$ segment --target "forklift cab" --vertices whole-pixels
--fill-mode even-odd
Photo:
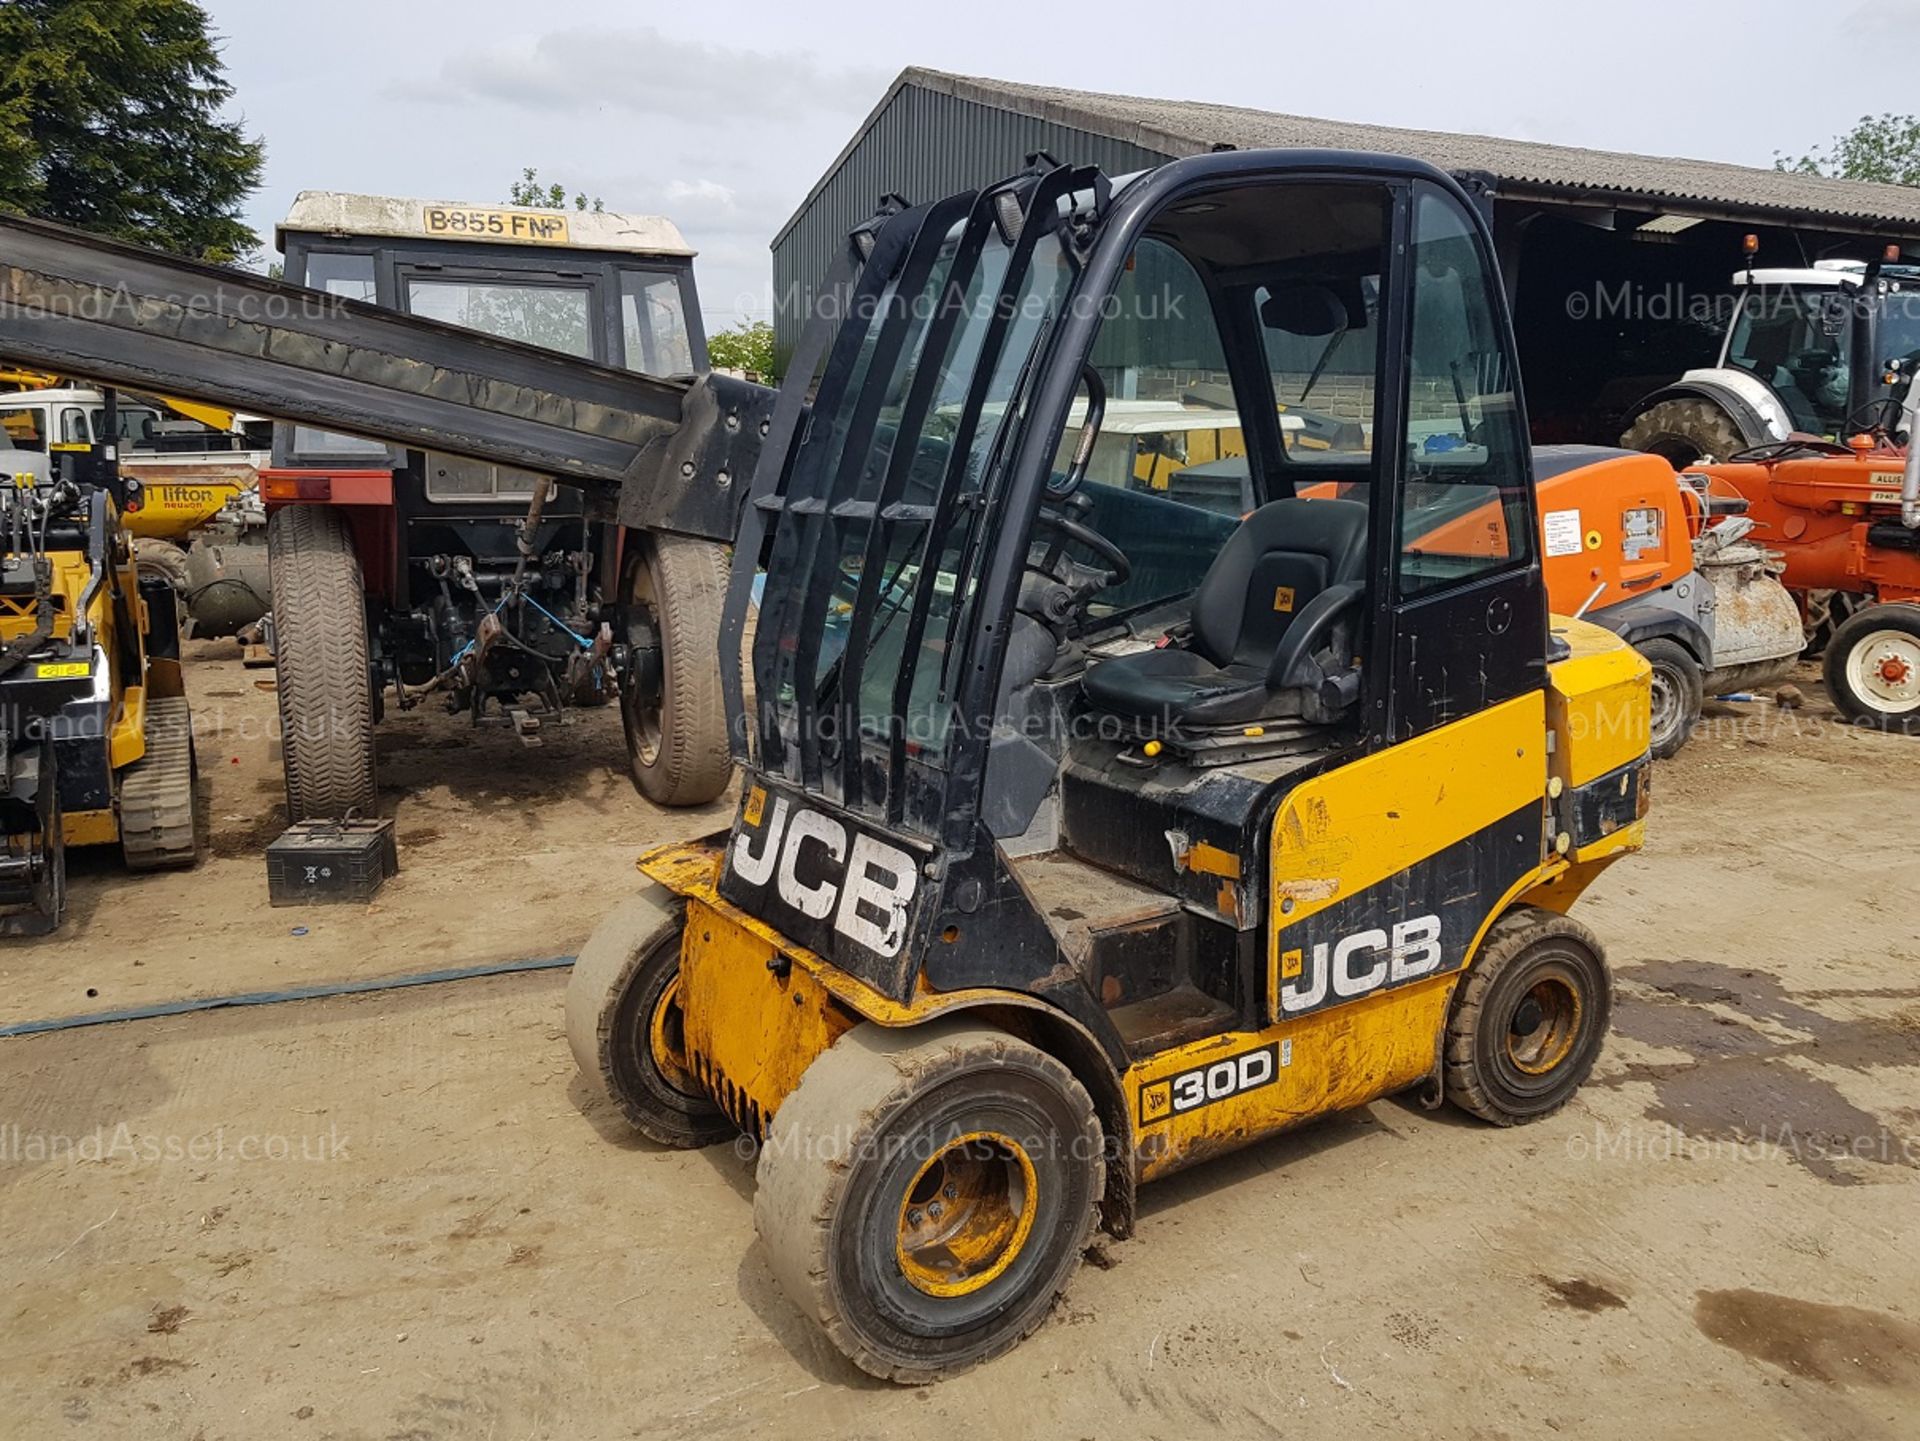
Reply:
[[[1612,996],[1599,940],[1563,914],[1593,877],[1644,838],[1648,667],[1615,636],[1547,615],[1513,346],[1485,226],[1455,183],[1418,161],[1331,152],[1227,152],[1177,160],[1125,183],[1046,160],[988,190],[883,213],[849,239],[831,310],[801,340],[757,469],[737,550],[764,563],[749,716],[737,668],[721,666],[747,785],[729,833],[641,858],[653,885],[602,922],[568,982],[569,1043],[638,1128],[668,1145],[707,1145],[737,1128],[761,1138],[755,1221],[781,1286],[861,1367],[900,1380],[929,1380],[1004,1350],[1037,1325],[1081,1253],[1093,1210],[1126,1235],[1138,1184],[1303,1121],[1412,1087],[1504,1125],[1550,1114],[1592,1071]],[[1253,491],[1245,516],[1188,501],[1219,489],[1093,467],[1105,415],[1121,400],[1232,409]],[[734,571],[719,651],[737,655],[756,582],[746,564]]]
[[[1491,249],[1467,199],[1427,167],[1358,156],[1242,153],[1178,162],[1116,187],[1095,171],[1040,167],[1005,186],[890,215],[867,232],[850,315],[825,362],[805,440],[756,498],[741,546],[764,546],[767,573],[753,661],[758,709],[743,758],[757,776],[741,823],[743,854],[758,855],[773,811],[821,810],[902,861],[878,932],[865,905],[814,915],[754,866],[728,868],[721,890],[893,995],[912,993],[918,938],[1022,912],[1009,895],[1113,880],[1169,900],[1182,952],[1207,951],[1214,973],[1188,1000],[1207,1026],[1255,1019],[1265,1008],[1258,886],[1275,808],[1298,780],[1544,693],[1549,645],[1524,418]],[[1208,407],[1234,406],[1257,505],[1243,518],[1184,501],[1177,472],[1165,490],[1111,483],[1086,472],[1113,397],[1179,404],[1203,390]],[[1039,933],[1020,938],[1035,959],[936,943],[925,957],[939,987],[1047,972],[1058,949]],[[1095,976],[1094,993],[1152,1001],[1171,965]],[[1157,1043],[1158,1013],[1122,1025],[1128,1045]],[[1282,423],[1304,409],[1331,420],[1308,431]],[[1528,821],[1516,842],[1535,854],[1542,828]]]

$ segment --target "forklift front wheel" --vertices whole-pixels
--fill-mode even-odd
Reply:
[[[1684,747],[1700,717],[1704,693],[1704,677],[1700,665],[1686,649],[1669,638],[1646,639],[1637,648],[1652,668],[1650,730],[1650,751],[1656,758],[1669,759]]]
[[[598,925],[576,959],[568,983],[565,1007],[569,1045],[583,1074],[602,1087],[636,1129],[660,1145],[693,1150],[734,1136],[736,1130],[691,1074],[685,1050],[684,1020],[679,1001],[679,963],[685,906],[663,888],[652,886],[621,904]]]
[[[1603,1046],[1612,1008],[1612,982],[1601,945],[1590,929],[1562,915],[1523,905],[1495,922],[1453,999],[1445,1039],[1444,1083],[1447,1097],[1467,1112],[1497,1125],[1509,1126],[1541,1119],[1562,1107],[1590,1074]]]
[[[754,1221],[782,1289],[863,1371],[901,1383],[930,1383],[1005,1352],[1040,1325],[1082,1258],[1105,1182],[1103,1132],[1087,1092],[1058,1060],[992,1027],[951,1022],[903,1030],[859,1024],[811,1064],[777,1112],[759,1161]]]

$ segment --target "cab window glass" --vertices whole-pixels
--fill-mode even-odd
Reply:
[[[679,277],[670,273],[627,270],[621,272],[621,309],[625,368],[657,376],[691,374],[695,368]]]
[[[91,437],[85,411],[77,407],[64,407],[60,413],[60,444],[89,444]]]
[[[0,423],[15,448],[44,453],[47,448],[47,420],[45,411],[33,406],[0,410]]]
[[[374,260],[371,254],[353,254],[321,251],[312,253],[306,258],[305,285],[329,294],[369,304],[377,303]],[[302,456],[384,455],[387,449],[384,443],[359,437],[330,432],[307,426],[295,426],[293,430],[293,451]]]
[[[1329,267],[1324,275],[1304,273],[1257,287],[1253,296],[1280,421],[1282,448],[1288,461],[1334,463],[1370,460],[1372,452],[1372,422],[1378,349],[1381,278],[1378,273],[1360,274]]]
[[[1416,187],[1407,435],[1407,486],[1402,509],[1401,594],[1411,596],[1440,590],[1529,562],[1533,548],[1527,494],[1531,470],[1516,399],[1516,379],[1498,320],[1495,278],[1482,258],[1467,217],[1455,200],[1430,185]]]

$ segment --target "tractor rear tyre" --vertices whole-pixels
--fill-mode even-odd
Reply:
[[[621,700],[630,771],[637,789],[652,802],[665,807],[699,806],[714,800],[725,790],[733,774],[717,648],[730,568],[727,548],[714,543],[661,534],[630,533],[622,590],[629,618],[626,639],[636,659],[629,664]]]
[[[1652,638],[1635,647],[1652,667],[1651,689],[1650,752],[1657,758],[1671,758],[1683,748],[1700,718],[1704,692],[1704,675],[1699,662],[1682,646],[1669,638]]]
[[[1677,468],[1718,461],[1723,462],[1749,445],[1732,418],[1719,406],[1705,399],[1672,399],[1653,405],[1636,417],[1619,439],[1622,447],[1661,455]]]
[[[1103,1132],[1086,1091],[1057,1059],[995,1028],[948,1021],[902,1031],[861,1023],[814,1061],[776,1113],[759,1161],[754,1223],[784,1292],[861,1368],[878,1377],[915,1384],[935,1381],[1007,1351],[1040,1325],[1082,1259],[1104,1185]]]
[[[636,1129],[658,1144],[687,1150],[712,1145],[738,1133],[691,1073],[685,1049],[683,1016],[679,1003],[679,958],[684,919],[684,903],[660,887],[650,884],[646,890],[621,903],[596,928],[573,965],[564,1002],[569,1045],[582,1072],[605,1091]]]
[[[207,854],[210,824],[206,798],[201,792],[193,742],[189,705],[186,697],[159,697],[146,703],[145,755],[125,770],[119,797],[119,828],[123,859],[130,870],[186,869],[197,865]]]
[[[1589,1076],[1605,1042],[1614,990],[1601,943],[1587,927],[1558,914],[1522,905],[1502,916],[1491,928],[1452,1000],[1445,1038],[1443,1076],[1446,1097],[1466,1112],[1497,1125],[1510,1126],[1541,1119],[1562,1107]]]
[[[1847,718],[1892,733],[1920,734],[1920,604],[1889,603],[1863,606],[1834,629],[1823,654],[1823,675],[1829,695],[1837,709]]]
[[[373,729],[375,717],[363,578],[345,519],[329,507],[302,503],[276,511],[267,526],[279,711],[289,819],[295,821],[374,815],[377,801]]]

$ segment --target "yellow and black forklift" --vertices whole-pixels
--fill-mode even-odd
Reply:
[[[1504,1126],[1548,1116],[1589,1076],[1607,1031],[1613,992],[1599,939],[1566,912],[1604,867],[1643,844],[1648,774],[1648,665],[1610,632],[1548,614],[1515,353],[1486,224],[1453,180],[1417,161],[1328,152],[1226,152],[1179,160],[1124,182],[1046,160],[987,190],[882,213],[851,236],[832,287],[844,322],[808,335],[775,409],[737,550],[765,566],[748,708],[734,667],[723,665],[746,785],[730,832],[643,856],[647,887],[606,919],[579,956],[566,1001],[573,1053],[643,1134],[674,1147],[758,1137],[756,1225],[782,1288],[861,1368],[904,1383],[933,1380],[1005,1351],[1037,1327],[1079,1263],[1095,1222],[1127,1235],[1139,1184],[1312,1119],[1408,1089]],[[1242,519],[1085,474],[1109,393],[1153,398],[1201,378],[1231,389],[1261,503]],[[1334,375],[1363,400],[1335,446],[1293,446],[1279,419]],[[725,614],[722,656],[738,653],[754,577],[738,564]]]
[[[38,468],[7,461],[17,453],[0,445],[0,721],[0,825],[6,844],[0,859],[0,935],[44,935],[58,928],[65,908],[66,847],[118,843],[130,869],[191,867],[204,855],[206,832],[197,786],[190,716],[181,673],[176,593],[162,576],[141,576],[122,517],[140,504],[139,483],[120,475],[113,444],[55,443]],[[103,398],[110,421],[117,400],[110,390]]]

